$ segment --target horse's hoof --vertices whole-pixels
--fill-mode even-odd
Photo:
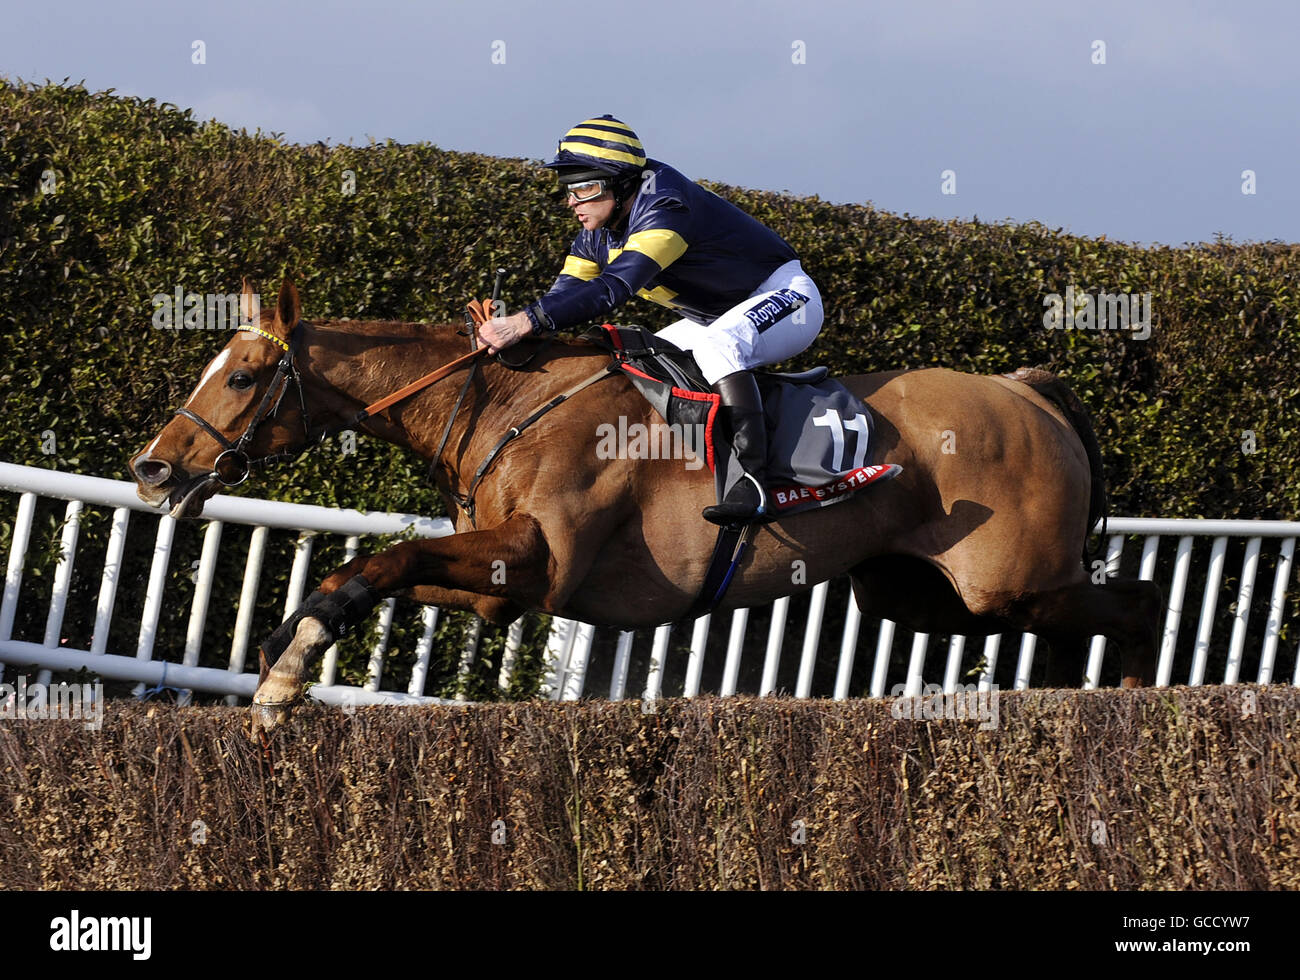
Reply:
[[[268,735],[280,726],[287,724],[292,708],[297,702],[289,701],[285,702],[261,703],[254,702],[250,707],[251,724],[250,737],[255,741],[260,742],[264,734]]]

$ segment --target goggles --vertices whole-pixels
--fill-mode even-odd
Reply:
[[[596,199],[603,195],[609,188],[611,181],[604,179],[593,179],[580,181],[562,185],[561,189],[566,201],[571,198],[580,203]]]

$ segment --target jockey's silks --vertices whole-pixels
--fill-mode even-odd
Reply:
[[[660,161],[648,160],[625,226],[616,234],[605,228],[579,231],[553,288],[533,305],[558,329],[606,315],[636,294],[673,310],[680,316],[705,325],[747,298],[776,268],[798,257],[793,249],[782,237],[748,214]]]

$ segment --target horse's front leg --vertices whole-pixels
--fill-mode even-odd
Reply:
[[[292,707],[302,700],[303,686],[308,672],[315,661],[334,641],[334,636],[321,620],[312,616],[303,616],[296,624],[290,643],[278,657],[268,673],[265,668],[266,658],[263,650],[263,677],[254,695],[251,711],[252,723],[251,735],[255,740],[263,732],[269,732],[287,721]],[[294,620],[288,620],[285,625],[292,626]]]
[[[443,597],[442,605],[484,612],[494,619],[513,618],[514,610],[542,604],[551,589],[551,554],[539,524],[529,515],[517,515],[496,528],[401,543],[383,552],[356,558],[329,575],[300,611],[300,615],[285,622],[262,646],[273,665],[254,694],[252,709],[254,738],[285,722],[293,705],[301,700],[303,685],[312,666],[327,648],[358,625],[381,599],[407,591],[423,599],[433,594]]]

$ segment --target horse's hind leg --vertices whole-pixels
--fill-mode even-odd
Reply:
[[[1099,588],[1119,593],[1121,603],[1132,612],[1131,631],[1122,636],[1112,638],[1121,645],[1122,686],[1128,688],[1155,685],[1160,633],[1159,622],[1163,604],[1161,591],[1155,583],[1141,580],[1130,580],[1121,582],[1111,582]],[[1130,638],[1126,644],[1125,636]]]
[[[1066,662],[1058,667],[1049,662],[1054,681],[1060,677],[1058,673],[1070,669],[1069,659],[1080,660],[1087,637],[1101,633],[1121,648],[1122,687],[1129,688],[1154,685],[1158,644],[1158,625],[1161,602],[1160,590],[1154,583],[1135,580],[1112,580],[1103,586],[1084,582],[1016,600],[1007,617],[1019,627],[1043,635],[1055,648],[1066,650]]]
[[[853,568],[849,573],[856,601],[864,616],[888,618],[906,628],[925,633],[958,633],[970,636],[980,636],[998,632],[1009,625],[995,616],[972,614],[942,571],[928,561],[908,555],[884,555],[868,559]]]
[[[1076,633],[1062,632],[1042,632],[1041,637],[1048,645],[1048,656],[1046,662],[1045,683],[1049,688],[1080,687],[1088,646],[1088,637]]]

